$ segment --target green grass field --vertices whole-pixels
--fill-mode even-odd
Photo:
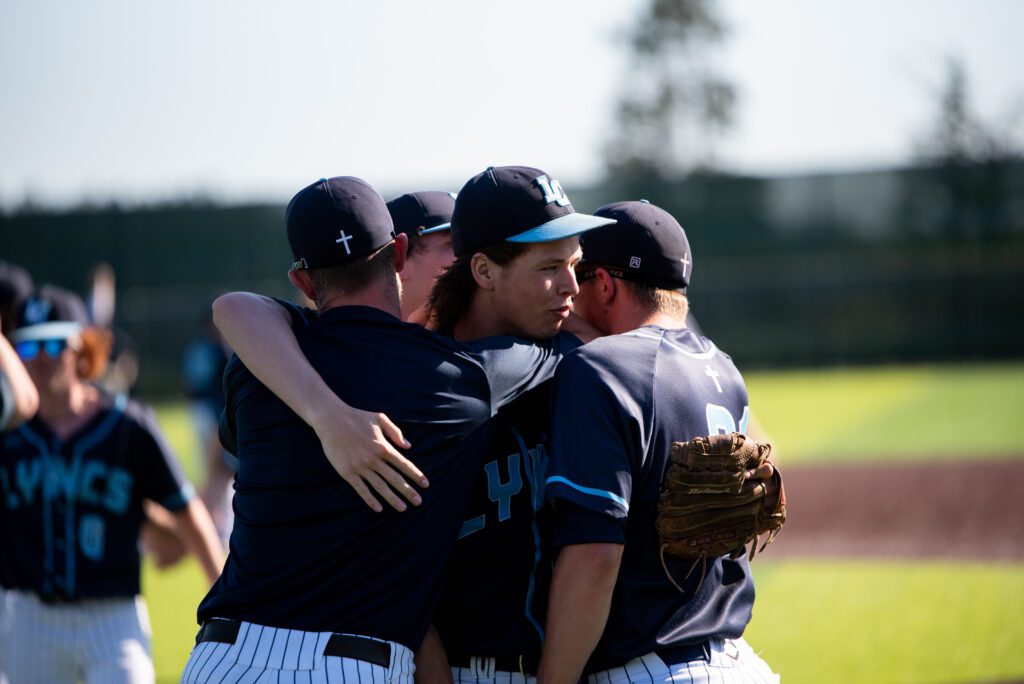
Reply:
[[[837,561],[763,562],[759,557],[753,564],[757,593],[753,619],[745,638],[786,682],[827,682],[862,683],[891,682],[938,683],[1019,680],[1024,672],[1024,565]]]
[[[752,409],[777,447],[781,463],[820,461],[849,456],[872,460],[933,458],[962,459],[978,457],[1024,457],[1024,437],[1014,426],[1024,406],[1024,363],[979,365],[888,367],[843,370],[766,373],[750,374],[747,379]]]
[[[1024,564],[835,561],[767,561],[759,557],[753,564],[759,597],[746,638],[787,682],[973,682],[1024,680]],[[869,460],[923,458],[1024,457],[1024,441],[1012,427],[1024,404],[1024,364],[929,366],[750,374],[748,382],[755,413],[776,443],[783,463],[820,462],[853,456]],[[196,632],[195,610],[205,591],[200,571],[191,561],[167,572],[144,570],[144,585],[154,627],[154,652],[159,682],[176,682]],[[194,448],[185,410],[181,404],[158,405],[158,416],[188,471],[193,471]]]

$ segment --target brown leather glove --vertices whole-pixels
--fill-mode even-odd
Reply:
[[[714,435],[696,438],[688,442],[674,442],[671,449],[670,463],[663,482],[656,523],[663,555],[696,561],[726,555],[735,559],[744,554],[746,544],[751,542],[750,559],[775,538],[786,519],[786,501],[780,472],[775,469],[769,485],[745,478],[745,473],[770,462],[771,445],[758,443],[736,432],[726,435]],[[758,542],[761,535],[767,535],[759,550]]]

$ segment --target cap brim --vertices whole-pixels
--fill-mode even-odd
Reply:
[[[440,224],[439,225],[427,228],[419,232],[419,235],[424,235],[447,230],[450,230],[451,226],[450,222],[446,223]]]
[[[81,323],[58,321],[42,323],[14,330],[11,334],[11,341],[16,342],[52,339],[69,339],[75,337],[81,333],[83,329]]]
[[[551,220],[541,225],[511,237],[506,241],[520,243],[537,243],[554,241],[577,235],[598,227],[614,224],[617,220],[574,212]]]

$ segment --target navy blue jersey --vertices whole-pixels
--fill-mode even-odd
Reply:
[[[34,592],[45,600],[72,600],[89,598],[134,596],[140,592],[138,535],[143,516],[142,499],[154,500],[174,512],[183,509],[192,493],[149,408],[121,397],[103,396],[101,410],[86,425],[62,441],[38,417],[0,437],[0,582],[4,587]]]
[[[229,364],[226,380],[228,432],[234,432],[239,463],[234,501],[235,517],[226,569],[199,608],[199,620],[224,616],[289,629],[356,633],[395,641],[411,648],[418,647],[432,619],[440,592],[443,573],[466,513],[469,486],[493,437],[496,422],[490,419],[500,407],[551,376],[562,351],[557,343],[541,345],[499,337],[477,351],[376,309],[361,307],[334,308],[295,330],[303,352],[328,385],[351,407],[387,413],[414,445],[407,455],[432,482],[421,505],[400,513],[387,508],[381,513],[372,512],[329,464],[314,433],[234,358]]]
[[[691,563],[664,559],[683,593],[671,584],[662,566],[655,526],[658,497],[672,442],[709,434],[745,431],[749,416],[746,386],[730,358],[693,331],[646,326],[628,333],[602,338],[565,357],[556,375],[551,453],[545,495],[553,504],[555,519],[553,541],[558,546],[587,543],[624,543],[622,563],[613,596],[607,626],[589,664],[593,670],[608,669],[664,646],[699,642],[710,637],[733,638],[741,636],[751,615],[755,591],[746,558],[711,560],[702,584],[699,569],[684,581]]]
[[[544,551],[546,534],[538,510],[542,505],[550,418],[551,380],[521,397],[498,413],[493,441],[486,446],[482,468],[478,470],[472,485],[469,513],[462,527],[451,565],[451,571],[435,623],[449,656],[526,656],[535,660],[540,656],[551,565]]]

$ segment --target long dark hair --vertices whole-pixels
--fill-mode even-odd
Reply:
[[[435,282],[428,301],[429,316],[435,320],[438,332],[453,337],[456,324],[469,310],[478,287],[471,270],[472,254],[458,257],[453,263]],[[505,266],[527,251],[530,245],[510,242],[500,242],[478,250],[498,265]]]

